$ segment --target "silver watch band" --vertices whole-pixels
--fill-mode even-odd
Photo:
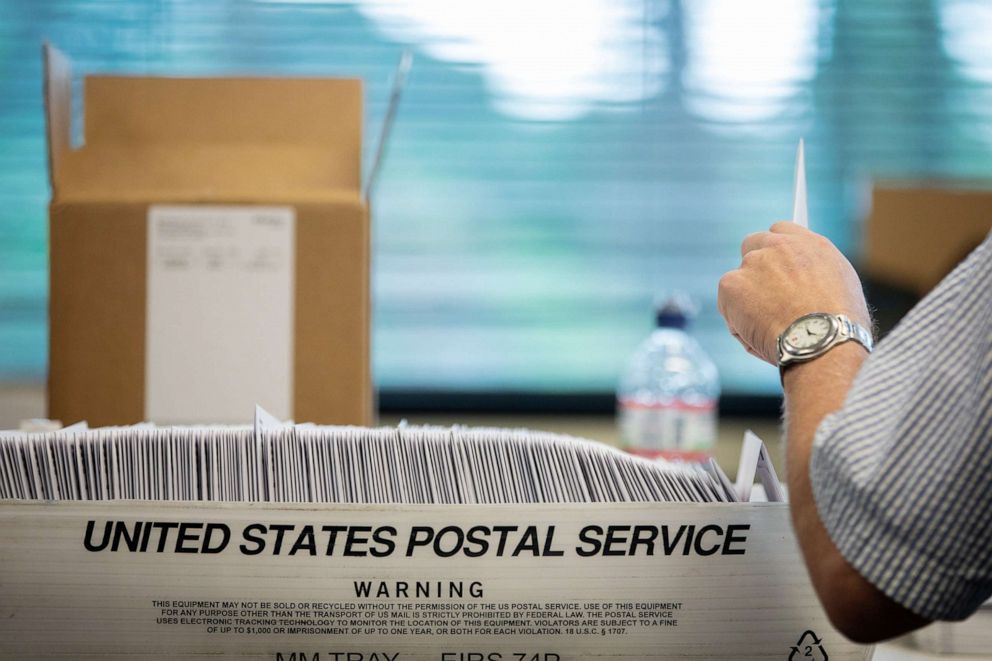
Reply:
[[[853,322],[844,315],[835,315],[840,323],[840,333],[847,339],[852,339],[861,343],[870,354],[873,350],[874,346],[874,341],[870,332],[860,325]]]

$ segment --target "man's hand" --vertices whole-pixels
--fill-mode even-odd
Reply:
[[[809,362],[797,364],[786,372],[784,379],[789,497],[793,526],[814,587],[830,620],[844,635],[861,642],[874,642],[918,628],[927,622],[888,598],[851,567],[832,541],[819,516],[808,475],[814,433],[825,416],[840,408],[867,354],[863,347],[850,341]],[[752,354],[770,363],[777,364],[777,338],[795,319],[815,311],[843,315],[869,329],[871,324],[859,279],[851,265],[827,239],[790,222],[779,222],[768,231],[749,235],[742,244],[742,267],[726,274],[719,283],[718,305],[731,331]]]
[[[871,328],[870,318],[859,279],[850,263],[831,242],[822,236],[791,222],[785,221],[772,225],[769,232],[759,232],[747,236],[741,247],[742,263],[739,269],[728,272],[719,280],[718,307],[732,333],[750,353],[772,364],[777,364],[777,338],[794,321],[803,315],[815,312],[842,314],[866,328]]]

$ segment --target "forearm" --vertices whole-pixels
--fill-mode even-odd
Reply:
[[[876,589],[849,565],[833,543],[821,521],[813,495],[809,474],[810,459],[816,430],[827,415],[841,408],[854,379],[868,354],[858,343],[849,342],[836,347],[815,360],[789,368],[784,375],[787,458],[787,473],[793,525],[814,586],[831,619],[837,627],[852,638],[867,641],[885,639],[922,626],[926,621],[901,608]]]
[[[801,363],[786,370],[783,381],[785,393],[785,424],[787,475],[792,519],[797,538],[806,561],[815,587],[821,595],[832,590],[832,577],[838,569],[831,564],[840,557],[820,519],[813,495],[809,475],[810,458],[815,431],[827,415],[841,408],[847,393],[866,356],[865,350],[855,343],[849,342],[835,348],[823,356],[808,363]]]

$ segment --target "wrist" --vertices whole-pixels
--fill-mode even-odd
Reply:
[[[782,383],[787,396],[796,389],[815,388],[838,379],[851,381],[869,355],[868,350],[858,342],[845,342],[834,347],[826,353],[813,360],[791,364],[782,371]]]

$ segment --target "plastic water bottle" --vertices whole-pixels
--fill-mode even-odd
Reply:
[[[691,313],[691,303],[684,296],[674,296],[656,308],[656,329],[634,352],[620,381],[617,397],[621,442],[626,451],[646,457],[702,461],[711,456],[717,435],[717,406],[720,390],[718,372],[713,362],[698,343],[686,331]]]

